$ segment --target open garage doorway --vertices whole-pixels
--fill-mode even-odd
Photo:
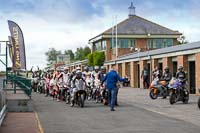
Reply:
[[[177,62],[173,62],[172,65],[173,65],[172,70],[172,76],[175,77],[176,76],[177,68]]]
[[[161,72],[161,76],[163,72],[163,63],[158,63],[158,68]]]
[[[140,76],[140,64],[137,64],[137,80],[138,78],[137,83],[139,89],[140,87],[140,79],[141,81]]]
[[[195,73],[196,72],[195,68],[196,70],[195,65],[195,61],[189,61],[189,65],[188,74],[189,82],[188,80],[189,84],[189,90],[191,94],[195,94],[196,92],[196,87],[195,86],[196,82]]]
[[[150,84],[151,80],[151,64],[149,63],[147,63],[148,76],[148,81]]]

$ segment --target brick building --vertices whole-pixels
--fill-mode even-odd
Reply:
[[[108,71],[112,65],[117,65],[119,74],[123,77],[128,76],[131,81],[131,86],[135,88],[143,88],[142,81],[140,77],[142,71],[144,67],[148,68],[149,74],[150,75],[155,66],[158,66],[162,71],[167,65],[170,69],[174,76],[178,66],[182,64],[187,74],[188,84],[188,88],[191,93],[198,93],[198,89],[200,86],[200,70],[197,68],[200,68],[200,42],[191,43],[182,45],[177,45],[177,40],[182,34],[177,31],[172,30],[143,18],[135,15],[135,8],[131,4],[130,10],[129,17],[125,20],[121,22],[102,33],[90,39],[89,43],[92,47],[92,52],[97,51],[104,51],[106,59],[104,65],[107,66]],[[80,61],[78,64],[74,64],[73,68],[76,66],[82,66]],[[148,79],[151,81],[151,78]]]
[[[157,66],[162,70],[167,66],[168,66],[173,74],[174,76],[177,71],[177,66],[182,65],[187,74],[188,88],[190,91],[190,93],[198,93],[198,89],[200,86],[200,68],[200,56],[200,42],[196,42],[192,43],[181,45],[174,46],[165,48],[148,51],[142,52],[133,53],[118,57],[116,60],[112,61],[106,61],[105,64],[109,70],[111,66],[116,64],[119,72],[122,77],[126,75],[130,77],[132,87],[136,87],[143,88],[143,86],[142,81],[140,77],[142,71],[144,67],[148,68],[150,76],[154,67]]]
[[[155,49],[168,47],[173,46],[177,44],[177,38],[179,38],[182,34],[177,31],[172,30],[160,25],[145,19],[139,16],[135,15],[135,8],[132,4],[129,8],[130,12],[127,19],[117,24],[100,34],[90,39],[89,42],[92,48],[92,51],[105,51],[106,62],[107,61],[114,60],[118,57],[128,53],[131,53],[139,51],[145,51]]]

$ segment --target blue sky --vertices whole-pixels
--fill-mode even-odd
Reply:
[[[177,30],[185,35],[188,42],[199,41],[200,30],[200,22],[199,24],[200,16],[200,5],[199,0],[0,0],[0,40],[7,40],[7,36],[10,34],[8,30],[7,21],[9,19],[18,23],[21,27],[24,33],[28,68],[30,68],[32,64],[44,67],[46,63],[46,58],[44,54],[49,48],[54,47],[59,50],[70,49],[74,50],[78,47],[87,45],[89,39],[111,27],[113,20],[113,16],[118,15],[118,22],[122,21],[128,17],[128,7],[130,6],[130,2],[133,2],[136,8],[136,15],[140,16],[156,23],[160,24],[173,30]]]

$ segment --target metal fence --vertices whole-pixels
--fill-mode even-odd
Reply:
[[[8,76],[7,81],[5,78],[3,81],[3,88],[5,88],[7,82],[9,81],[10,83],[11,81],[12,87],[9,89],[6,88],[5,90],[8,91],[14,91],[15,94],[17,89],[16,86],[20,87],[18,89],[19,91],[19,89],[24,91],[26,95],[27,94],[31,99],[32,88],[31,87],[31,79],[24,77],[12,74],[8,74]]]

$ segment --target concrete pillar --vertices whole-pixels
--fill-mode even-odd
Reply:
[[[172,58],[168,57],[164,57],[166,58],[163,58],[163,70],[162,70],[164,73],[164,69],[168,66],[170,70],[171,73],[173,68],[172,62]]]
[[[155,67],[158,66],[158,59],[152,59],[151,64],[152,62],[152,69],[153,71]]]
[[[121,77],[122,75],[122,65],[123,64],[119,63],[116,65],[118,72],[118,73]]]
[[[131,87],[132,87],[136,88],[137,86],[137,63],[135,62],[130,62],[130,83]]]
[[[188,56],[184,55],[180,55],[182,56],[178,56],[177,59],[177,64],[178,66],[181,65],[184,67],[184,71],[188,72]]]
[[[200,88],[200,68],[199,70],[200,66],[200,53],[197,53],[195,56],[195,66],[196,70],[195,74],[196,82],[196,93],[199,94],[198,88]]]
[[[123,78],[126,74],[126,63],[124,63],[126,62],[122,63],[122,76]]]

